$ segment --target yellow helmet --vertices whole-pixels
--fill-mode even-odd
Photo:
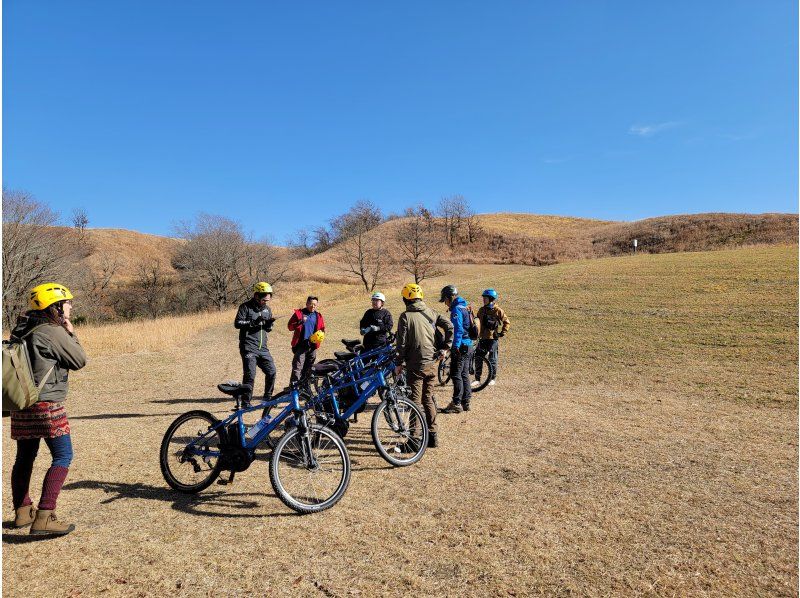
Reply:
[[[421,288],[418,284],[414,283],[407,283],[403,288],[401,293],[404,299],[408,300],[419,299],[423,299],[423,292]]]
[[[273,290],[270,284],[266,282],[258,282],[253,285],[253,293],[266,293],[273,294]]]
[[[31,309],[36,310],[42,310],[57,302],[65,300],[72,300],[73,296],[69,289],[62,285],[57,283],[44,283],[33,288],[30,292],[29,304]]]
[[[319,330],[315,332],[309,337],[309,342],[314,344],[318,344],[322,342],[324,339],[325,335],[324,331],[320,330]]]

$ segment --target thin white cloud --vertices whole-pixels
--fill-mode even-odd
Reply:
[[[566,157],[564,158],[549,158],[542,160],[546,164],[558,164],[566,162],[572,159],[570,158],[572,157]]]
[[[630,126],[629,130],[629,134],[644,137],[650,137],[669,129],[676,127],[683,123],[679,121],[669,121],[665,122],[652,124],[635,124]]]

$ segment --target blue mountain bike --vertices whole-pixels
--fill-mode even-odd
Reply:
[[[409,399],[407,386],[400,385],[394,378],[394,364],[395,348],[390,344],[367,351],[334,352],[336,359],[323,361],[312,366],[312,376],[308,381],[313,397],[309,402],[320,424],[333,430],[343,438],[348,432],[350,418],[363,411],[368,400],[377,394],[381,399],[373,414],[371,422],[371,435],[377,451],[386,461],[395,466],[407,466],[419,461],[427,448],[429,433],[424,415],[419,407]],[[348,348],[354,349],[353,341],[343,341]]]
[[[235,407],[232,414],[222,421],[207,411],[195,410],[179,416],[166,431],[160,448],[160,462],[162,474],[171,488],[184,493],[196,493],[210,486],[224,470],[231,473],[226,483],[232,483],[235,473],[247,470],[255,458],[255,450],[263,444],[273,446],[269,435],[283,423],[286,431],[274,445],[269,466],[270,481],[276,494],[285,505],[300,513],[314,513],[330,508],[340,500],[349,485],[351,470],[350,457],[342,439],[329,428],[310,423],[301,400],[300,390],[295,385],[271,400],[254,405],[248,403],[251,386],[233,383],[218,385],[219,390],[234,397]],[[257,410],[267,410],[284,403],[286,404],[274,418],[264,415],[257,425],[247,430],[242,415]]]

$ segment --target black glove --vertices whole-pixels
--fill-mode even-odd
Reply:
[[[461,345],[459,348],[459,352],[461,355],[465,355],[468,354],[469,348],[469,346],[467,345]]]
[[[262,320],[262,316],[260,314],[254,318],[251,322],[252,327],[253,326],[257,326],[260,325]]]

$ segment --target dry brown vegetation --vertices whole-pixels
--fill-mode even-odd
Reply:
[[[440,417],[441,446],[412,468],[392,469],[374,452],[368,437],[368,417],[362,417],[347,438],[355,469],[348,493],[333,510],[305,518],[290,513],[272,494],[265,461],[257,461],[230,486],[215,486],[192,498],[169,491],[159,472],[157,452],[162,433],[178,413],[201,407],[223,416],[230,405],[214,388],[216,383],[241,374],[235,332],[229,321],[201,316],[181,334],[164,335],[158,326],[141,335],[154,338],[149,352],[126,353],[130,329],[119,326],[117,339],[96,328],[79,331],[95,359],[73,378],[69,403],[76,457],[59,504],[59,514],[79,527],[66,538],[28,543],[25,533],[4,528],[4,596],[492,595],[797,595],[798,522],[797,381],[798,248],[760,247],[715,252],[628,256],[533,268],[521,266],[456,266],[449,276],[423,285],[429,291],[454,281],[471,300],[487,285],[499,288],[513,328],[502,346],[499,384],[477,396],[471,413]],[[356,323],[369,301],[353,287],[318,285],[329,330],[322,356],[338,348],[336,339],[357,334]],[[270,339],[282,384],[289,378],[289,333],[279,324]],[[14,451],[5,420],[3,441],[3,486],[7,489]],[[300,285],[279,295],[281,314],[306,291]],[[48,461],[44,448],[34,473],[34,496]],[[391,311],[400,313],[399,287],[387,291]],[[436,392],[441,405],[448,399],[445,389]]]

